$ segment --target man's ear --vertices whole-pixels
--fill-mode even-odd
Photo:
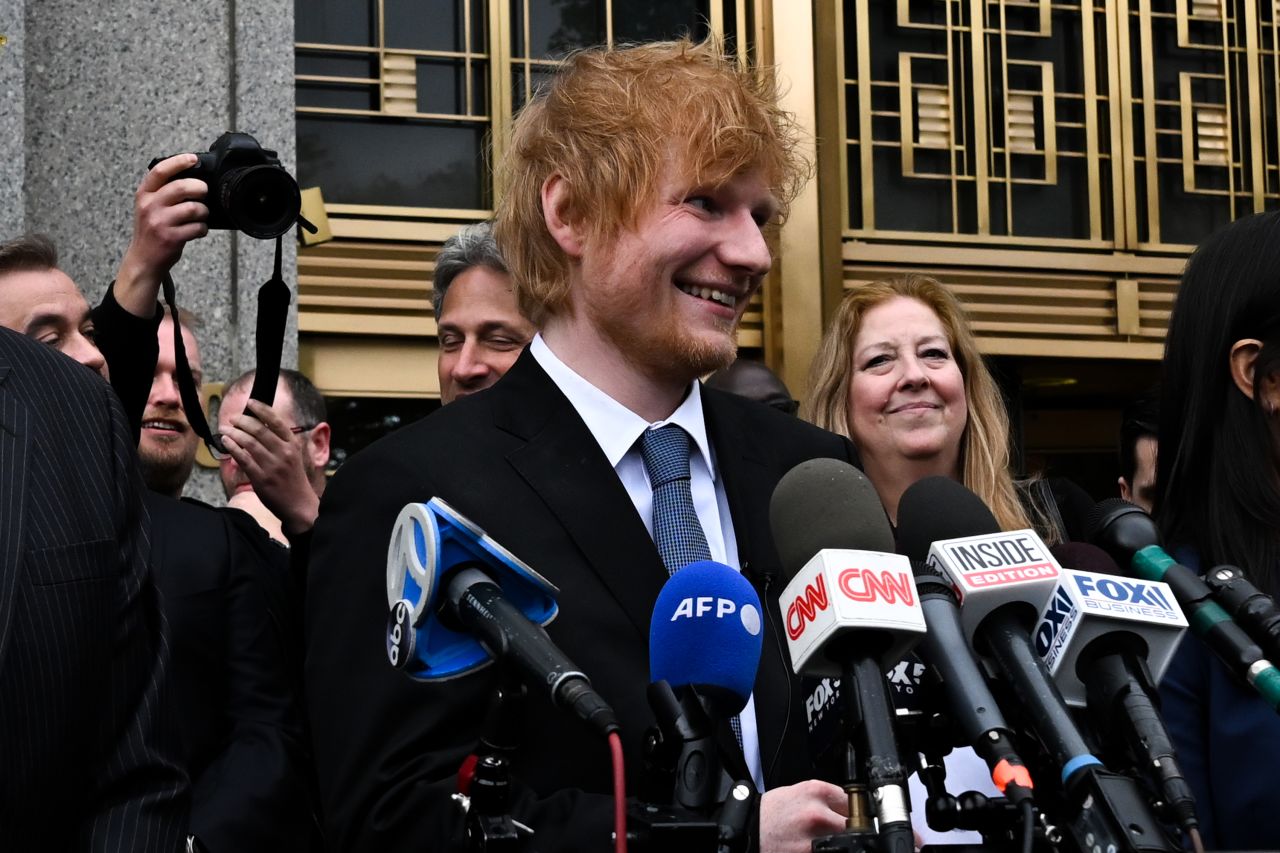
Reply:
[[[1117,481],[1119,489],[1120,498],[1126,501],[1132,502],[1132,493],[1128,481],[1124,476],[1120,476]]]
[[[321,422],[310,431],[307,446],[314,467],[322,472],[330,459],[331,426],[326,422]]]
[[[1250,400],[1254,400],[1254,393],[1255,365],[1262,346],[1261,340],[1253,339],[1242,339],[1237,341],[1232,345],[1229,356],[1231,376],[1234,383],[1241,392]]]
[[[541,201],[544,219],[548,231],[567,255],[575,259],[581,258],[584,239],[579,222],[570,214],[571,198],[571,187],[565,178],[557,173],[553,173],[544,181],[541,191]]]

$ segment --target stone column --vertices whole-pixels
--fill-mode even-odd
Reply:
[[[195,0],[161,4],[140,0],[95,3],[73,0],[0,0],[0,31],[9,30],[10,44],[0,56],[0,92],[19,91],[22,110],[11,114],[6,102],[0,134],[0,224],[6,233],[33,229],[49,233],[59,245],[62,265],[93,301],[100,297],[113,275],[131,234],[133,194],[152,157],[206,148],[226,129],[251,133],[267,148],[276,149],[291,172],[296,156],[293,83],[293,0]],[[229,380],[255,363],[256,288],[270,276],[274,244],[223,230],[189,246],[174,271],[179,304],[196,312],[203,322],[197,331],[207,381]],[[223,502],[215,472],[197,470],[187,493],[215,503]],[[7,210],[13,171],[24,177],[20,219]],[[291,312],[284,357],[287,366],[297,363],[296,305]],[[296,291],[296,256],[293,240],[285,237],[284,279]]]

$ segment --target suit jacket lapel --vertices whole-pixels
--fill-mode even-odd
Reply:
[[[525,440],[525,445],[508,456],[509,462],[526,483],[540,495],[638,632],[647,639],[652,606],[667,576],[657,551],[619,478],[583,421],[527,349],[503,379],[495,408],[496,426]]]
[[[725,404],[720,394],[703,386],[703,400],[710,438],[715,448],[718,475],[723,479],[733,521],[741,569],[760,593],[766,614],[764,643],[754,688],[755,708],[763,768],[766,785],[772,784],[774,766],[788,728],[793,725],[794,688],[790,658],[780,633],[781,625],[776,598],[783,586],[769,525],[768,511],[769,499],[780,472],[770,470],[769,456],[761,442]]]
[[[27,457],[27,448],[30,434],[28,412],[22,402],[4,387],[11,369],[10,364],[0,354],[0,663],[5,659],[14,606],[15,590],[21,564],[24,533]]]

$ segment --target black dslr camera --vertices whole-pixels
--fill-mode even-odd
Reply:
[[[239,230],[258,239],[274,238],[289,230],[298,220],[301,204],[300,191],[294,178],[282,167],[275,151],[262,148],[255,138],[245,133],[225,132],[211,146],[208,152],[199,153],[197,165],[178,174],[173,178],[197,178],[209,184],[209,192],[205,202],[209,209],[208,227],[212,229]],[[158,158],[149,165],[153,168],[162,158]]]

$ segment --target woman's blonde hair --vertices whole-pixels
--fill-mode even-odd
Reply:
[[[1017,494],[1009,469],[1010,455],[1008,415],[998,387],[982,359],[962,307],[954,295],[935,279],[912,273],[902,278],[859,285],[845,296],[832,319],[816,353],[810,372],[810,394],[801,407],[801,416],[816,425],[853,439],[847,417],[854,342],[865,312],[897,296],[914,299],[928,306],[941,321],[963,378],[969,417],[961,437],[960,454],[963,484],[985,501],[1004,530],[1029,528],[1033,525]]]

